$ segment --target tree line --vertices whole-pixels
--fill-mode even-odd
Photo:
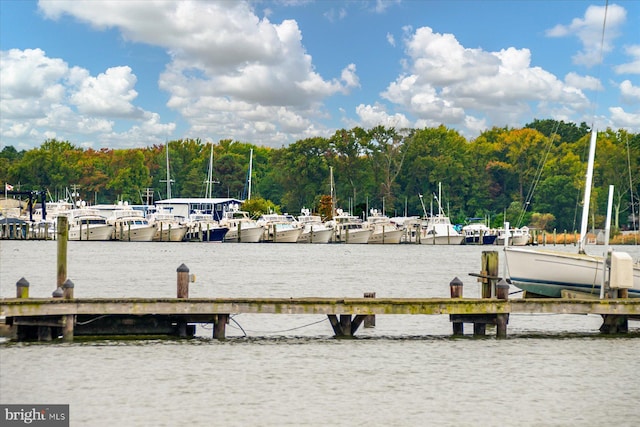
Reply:
[[[213,153],[213,196],[246,199],[250,156],[252,152],[251,198],[254,206],[268,206],[281,212],[298,213],[304,207],[329,215],[326,207],[333,175],[335,205],[358,215],[374,208],[391,216],[420,215],[442,208],[456,223],[463,223],[469,218],[486,218],[496,227],[506,220],[515,226],[529,225],[548,230],[575,230],[579,224],[590,129],[584,122],[579,125],[552,120],[535,120],[522,128],[496,127],[485,131],[473,140],[468,140],[457,131],[443,126],[418,129],[398,129],[380,126],[367,130],[359,127],[338,130],[330,137],[307,138],[280,148],[264,147],[245,142],[222,140],[214,144],[197,139],[183,139],[143,148],[121,149],[83,149],[69,142],[50,139],[37,148],[20,151],[7,145],[0,152],[0,182],[9,183],[23,191],[46,190],[52,200],[65,198],[70,187],[89,203],[111,203],[121,200],[138,205],[167,197],[167,148],[172,197],[203,197],[207,180],[211,149]],[[590,225],[601,228],[604,222],[609,184],[615,185],[613,228],[625,228],[632,212],[638,213],[638,195],[640,191],[640,134],[608,129],[598,133]],[[437,195],[440,182],[442,191],[440,200]]]

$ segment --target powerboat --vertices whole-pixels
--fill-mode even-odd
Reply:
[[[302,208],[301,214],[297,219],[298,223],[303,227],[303,231],[297,241],[299,243],[328,243],[331,239],[334,229],[323,222],[320,216],[311,214],[310,210],[306,208]]]

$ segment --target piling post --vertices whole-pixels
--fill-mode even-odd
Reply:
[[[483,251],[481,260],[482,268],[481,275],[485,277],[482,278],[482,298],[492,298],[495,294],[495,287],[496,285],[499,267],[499,253],[496,251]]]
[[[376,323],[375,315],[367,315],[364,320],[364,327],[367,328],[371,328],[375,327],[375,321]],[[376,293],[374,292],[368,292],[364,293],[364,298],[376,298]]]
[[[177,298],[189,298],[189,268],[185,264],[181,264],[177,269]]]
[[[189,269],[183,262],[177,269],[177,298],[189,298]],[[181,321],[177,323],[178,329],[178,337],[187,337],[187,326],[186,322]]]
[[[213,339],[223,340],[225,339],[226,325],[228,323],[229,315],[227,314],[217,314],[215,317],[213,335]]]
[[[463,298],[463,284],[461,280],[456,276],[450,283],[450,295],[452,299],[457,298]],[[464,335],[464,325],[462,322],[458,322],[452,321],[453,331],[453,336],[459,336]],[[454,319],[450,314],[450,320]]]
[[[68,231],[68,218],[65,216],[58,216],[57,219],[57,287],[61,287],[67,278],[67,253]]]
[[[507,334],[507,327],[509,315],[508,313],[498,313],[496,316],[496,320],[497,338],[506,338]],[[504,278],[496,285],[496,294],[498,299],[503,300],[508,300],[509,291],[510,287]]]
[[[62,329],[63,341],[68,342],[72,342],[74,337],[74,333],[75,315],[64,315],[62,319]],[[66,300],[70,300],[74,298],[74,283],[69,279],[67,279],[62,286],[63,294],[63,298]]]
[[[16,298],[28,298],[29,296],[29,282],[23,277],[17,281],[16,284]]]

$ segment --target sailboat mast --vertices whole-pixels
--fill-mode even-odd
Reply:
[[[211,198],[212,196],[212,192],[213,180],[212,176],[213,164],[213,145],[212,143],[211,148],[209,163],[207,180],[205,192],[205,197],[207,198]]]
[[[330,166],[330,188],[331,208],[331,217],[333,218],[335,215],[335,211],[334,192],[334,183],[333,172],[333,168],[334,167]]]
[[[166,176],[167,192],[167,199],[171,199],[171,183],[173,182],[170,177],[169,156],[169,145],[168,141],[165,145],[166,151],[166,170],[167,178]],[[165,180],[160,180],[160,182],[165,182]]]
[[[585,188],[581,224],[580,239],[579,252],[584,254],[587,237],[588,219],[590,204],[591,191],[593,176],[593,172],[596,146],[597,130],[594,128],[591,135],[589,153],[587,168]]]
[[[250,149],[250,161],[249,166],[248,185],[248,191],[247,200],[250,200],[251,198],[251,193],[252,173],[252,165],[253,149]]]

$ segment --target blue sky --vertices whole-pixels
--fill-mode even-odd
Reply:
[[[30,150],[50,138],[65,140],[88,149],[144,147],[180,138],[199,138],[207,142],[230,139],[278,148],[307,137],[328,137],[341,128],[385,126],[399,128],[418,128],[444,125],[458,130],[470,140],[493,126],[521,127],[535,119],[556,119],[640,133],[640,1],[609,2],[602,44],[605,1],[473,1],[469,0],[325,1],[286,0],[274,1],[48,1],[0,0],[0,145]]]

